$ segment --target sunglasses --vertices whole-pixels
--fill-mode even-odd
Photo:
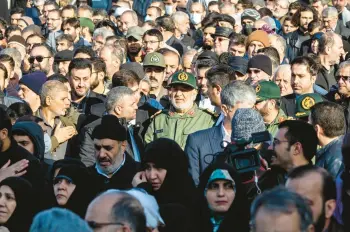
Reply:
[[[350,76],[342,76],[338,75],[334,78],[338,81],[341,79],[345,82],[348,81],[346,82],[350,82]]]
[[[28,58],[29,62],[30,63],[32,63],[30,64],[34,63],[35,60],[40,63],[41,62],[46,58],[52,58],[50,57],[36,56],[32,56]]]

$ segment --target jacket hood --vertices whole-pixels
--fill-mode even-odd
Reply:
[[[29,121],[24,121],[22,122],[18,122],[13,125],[12,129],[12,133],[16,132],[17,131],[22,132],[28,135],[34,144],[34,154],[32,154],[40,160],[43,160],[45,151],[44,134],[42,129],[37,123]]]

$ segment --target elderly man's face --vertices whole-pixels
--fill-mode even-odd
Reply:
[[[176,84],[171,87],[170,94],[170,100],[173,107],[177,110],[183,111],[186,110],[190,109],[193,105],[197,94],[197,90],[196,90],[191,87],[184,85],[180,84]]]
[[[337,81],[339,87],[338,92],[346,97],[349,97],[350,95],[350,67],[344,67],[340,68],[336,77]]]
[[[252,78],[251,79],[251,85],[254,86],[260,81],[264,80],[268,81],[270,78],[271,77],[262,70],[255,68],[249,68],[248,73],[248,77]]]
[[[277,71],[274,81],[279,87],[281,92],[281,96],[285,96],[290,94],[294,92],[293,91],[291,83],[291,75],[287,75],[291,73],[289,72],[291,71],[287,72],[283,70],[284,71]]]
[[[131,13],[127,12],[125,12],[125,13],[121,15],[120,20],[120,28],[119,28],[123,33],[125,36],[127,32],[130,27],[137,26],[137,22],[134,21]]]

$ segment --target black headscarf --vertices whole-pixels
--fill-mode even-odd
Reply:
[[[54,187],[54,181],[52,184],[52,194],[54,198],[54,205],[60,207],[68,209],[75,213],[81,217],[84,218],[89,203],[90,203],[94,196],[91,190],[91,186],[88,186],[89,182],[89,178],[88,173],[86,168],[73,165],[66,166],[62,166],[58,173],[56,177],[63,176],[70,178],[76,186],[70,197],[67,202],[64,206],[59,206],[53,191]]]
[[[14,193],[16,201],[16,207],[13,213],[7,222],[3,226],[9,229],[9,231],[13,232],[29,231],[30,226],[35,213],[34,206],[35,208],[33,189],[31,184],[26,180],[20,177],[10,177],[0,182],[0,186],[7,186],[11,188]]]
[[[218,232],[232,232],[230,231],[249,232],[249,207],[245,189],[241,182],[239,175],[232,167],[227,164],[223,163],[216,163],[207,167],[200,177],[200,182],[197,191],[197,196],[196,194],[198,200],[195,209],[196,213],[195,214],[197,218],[195,220],[194,227],[192,231],[205,232],[213,232],[213,226],[210,219],[212,214],[209,208],[205,195],[205,190],[208,183],[210,177],[214,171],[218,169],[227,170],[230,175],[235,182],[236,190],[235,197],[229,209],[224,216],[224,218],[219,227]]]
[[[167,170],[165,178],[159,190],[152,192],[160,205],[162,204],[175,203],[183,205],[187,207],[191,207],[195,189],[194,183],[188,172],[188,162],[186,154],[176,142],[172,140],[164,138],[160,138],[152,142],[146,146],[143,161],[142,160],[143,168],[148,162],[154,163],[157,168],[162,168]]]

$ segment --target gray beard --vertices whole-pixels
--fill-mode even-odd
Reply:
[[[116,171],[120,166],[122,164],[116,161],[118,160],[116,159],[113,164],[108,167],[101,167],[97,161],[96,164],[96,165],[98,169],[99,170],[106,175],[109,175]],[[123,151],[119,151],[118,155],[116,156],[120,156],[123,155],[124,152]]]

